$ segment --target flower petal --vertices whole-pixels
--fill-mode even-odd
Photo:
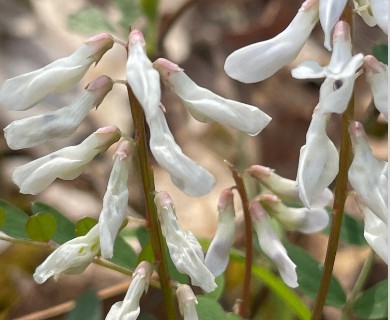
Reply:
[[[221,194],[218,205],[218,224],[216,233],[210,245],[205,258],[205,264],[210,271],[217,277],[224,272],[229,262],[230,252],[235,236],[235,215],[233,199],[233,193],[231,189],[224,189]]]
[[[23,165],[15,168],[12,177],[14,183],[18,185],[21,193],[36,194],[43,190],[57,178],[68,180],[74,179],[81,174],[87,164],[98,154],[106,150],[112,144],[119,140],[120,136],[120,130],[116,127],[112,126],[99,129],[80,144],[76,146],[67,147]]]
[[[324,32],[325,38],[324,46],[330,51],[332,50],[331,45],[331,35],[333,28],[339,19],[345,7],[347,0],[320,0],[319,12],[320,20],[321,25]]]
[[[162,232],[165,237],[169,252],[173,262],[179,272],[186,274],[191,278],[191,283],[202,288],[204,291],[209,292],[213,291],[217,286],[215,282],[215,277],[205,265],[204,260],[203,252],[201,247],[197,240],[191,232],[187,231],[183,231],[178,223],[175,213],[172,200],[166,192],[158,192],[155,198],[155,201],[162,229]]]
[[[238,50],[229,55],[225,62],[224,70],[232,78],[245,83],[253,83],[261,81],[271,76],[284,66],[292,62],[297,56],[318,20],[318,4],[316,3],[309,7],[304,4],[310,1],[306,1],[296,15],[288,27],[274,38],[269,40],[249,45]]]
[[[370,5],[373,16],[374,17],[377,24],[382,30],[385,34],[388,34],[388,1],[386,0],[369,0]]]
[[[119,145],[114,157],[115,157],[115,161],[108,183],[106,192],[103,199],[103,208],[99,218],[99,228],[101,252],[103,258],[112,258],[113,254],[114,243],[120,228],[126,216],[126,211],[128,203],[128,177],[131,160],[131,152],[132,146],[129,141],[122,141]]]
[[[94,62],[98,62],[105,52],[113,46],[114,41],[111,35],[104,33],[87,40],[81,47],[68,57],[57,60],[38,70],[7,80],[0,89],[0,104],[12,110],[25,110],[34,106],[50,93],[55,92],[63,92],[72,89],[80,80]]]
[[[326,76],[324,68],[319,65],[316,61],[307,60],[300,63],[296,68],[292,69],[291,73],[293,78],[300,79],[313,79],[322,78]]]
[[[178,300],[180,312],[184,319],[185,320],[197,320],[199,319],[197,314],[196,307],[195,307],[198,302],[195,295],[192,290],[190,286],[183,284],[184,285],[179,285],[176,291],[176,295]]]
[[[198,121],[205,122],[212,120],[245,132],[250,135],[256,135],[261,132],[264,128],[271,120],[269,116],[256,107],[221,97],[207,89],[200,87],[185,74],[183,70],[175,64],[165,59],[160,58],[154,62],[154,66],[160,73],[165,84],[177,94],[181,100],[183,104]]]

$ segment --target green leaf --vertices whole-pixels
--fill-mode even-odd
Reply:
[[[76,222],[75,228],[75,232],[77,237],[86,235],[97,223],[98,221],[95,219],[91,217],[84,217],[82,218]]]
[[[54,235],[56,231],[57,227],[57,223],[55,218],[49,213],[45,212],[41,212],[34,215],[29,218],[26,224],[26,232],[29,237],[33,240],[42,242],[46,242],[50,240]]]
[[[143,247],[143,248],[140,253],[137,260],[137,264],[138,264],[143,261],[147,261],[153,264],[154,262],[154,257],[151,243],[149,240]]]
[[[148,229],[144,226],[140,226],[140,227],[136,229],[136,236],[142,248],[149,242],[150,242],[150,235]]]
[[[78,297],[76,301],[76,305],[74,309],[66,316],[65,320],[86,320],[84,319],[93,320],[98,320],[102,319],[103,315],[103,309],[102,304],[99,298],[95,292],[91,290],[87,290]]]
[[[366,246],[368,245],[364,237],[364,225],[362,221],[355,218],[344,212],[343,217],[342,224],[340,232],[340,239],[343,243],[361,246]],[[331,224],[329,223],[327,228],[323,230],[323,233],[329,234],[330,226]],[[332,220],[332,216],[330,213],[330,217]]]
[[[373,47],[372,53],[378,60],[387,65],[388,63],[388,45],[386,44],[378,44]]]
[[[224,311],[219,303],[213,299],[208,298],[204,296],[197,296],[198,303],[196,306],[197,313],[199,317],[199,320],[224,320],[229,319],[233,320],[236,319],[240,319],[240,318],[234,315],[230,314],[228,314]]]
[[[121,15],[120,24],[123,29],[127,32],[129,27],[130,26],[131,26],[138,17],[142,16],[141,8],[140,5],[139,0],[114,0],[113,3],[118,9]]]
[[[113,257],[109,260],[114,263],[125,268],[129,268],[134,269],[137,265],[137,255],[134,250],[122,237],[118,235],[115,241],[114,246],[114,252]]]
[[[52,238],[55,241],[60,244],[62,244],[74,238],[75,236],[75,227],[73,222],[62,213],[56,209],[46,204],[39,202],[32,202],[32,213],[46,212],[50,213],[56,220],[57,224],[57,228],[56,232]]]
[[[107,14],[103,11],[97,7],[85,7],[79,11],[69,16],[67,23],[70,30],[82,33],[94,33],[107,31],[111,31],[111,32],[115,31],[111,24],[110,24],[106,18]]]
[[[353,308],[355,316],[362,319],[387,319],[388,313],[388,281],[387,279],[372,287],[363,293],[355,302]]]
[[[323,265],[301,248],[290,243],[286,243],[285,246],[291,259],[297,266],[296,271],[297,271],[299,287],[297,288],[305,294],[314,299],[315,299],[319,289],[320,281],[323,271]],[[346,301],[346,295],[340,284],[335,277],[332,277],[329,290],[326,301],[326,305],[337,307],[342,307]]]
[[[214,279],[217,285],[217,288],[213,291],[205,294],[204,296],[206,297],[217,301],[220,297],[223,291],[225,282],[224,274],[222,274]]]
[[[1,227],[4,223],[6,218],[6,214],[4,209],[0,207],[0,229]]]
[[[154,315],[147,313],[148,314],[142,313],[141,313],[137,319],[138,320],[157,320],[157,319]]]
[[[276,295],[289,306],[292,311],[297,315],[299,319],[305,320],[309,320],[311,316],[310,312],[306,305],[302,302],[296,293],[290,288],[281,280],[271,272],[264,268],[253,264],[252,269],[252,275],[260,280]],[[241,263],[245,263],[245,258],[241,256],[233,254],[230,258]]]
[[[151,22],[153,22],[155,21],[157,17],[159,1],[157,0],[141,0],[141,6],[142,10]]]
[[[29,239],[25,229],[26,223],[29,217],[25,212],[15,206],[4,200],[0,200],[0,207],[5,213],[6,217],[0,228],[0,230],[9,236],[16,238]]]

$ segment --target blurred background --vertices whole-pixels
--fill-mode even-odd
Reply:
[[[302,3],[297,0],[213,0],[160,0],[156,16],[141,10],[138,2],[133,0],[0,0],[0,84],[7,79],[39,68],[54,60],[71,54],[90,36],[107,31],[127,42],[128,27],[144,29],[151,58],[165,57],[180,65],[195,82],[225,97],[257,106],[273,118],[272,122],[255,138],[219,125],[198,123],[186,111],[172,93],[164,89],[162,101],[166,109],[167,120],[176,140],[188,156],[201,164],[216,176],[217,183],[210,194],[199,198],[188,197],[175,188],[166,172],[154,164],[157,190],[169,191],[175,203],[177,215],[184,229],[190,230],[199,237],[212,238],[218,221],[216,207],[220,192],[234,183],[229,170],[224,164],[225,159],[232,163],[241,171],[254,163],[274,168],[278,174],[295,180],[300,147],[305,144],[305,137],[318,96],[321,80],[297,80],[292,78],[290,72],[299,62],[309,59],[318,61],[322,65],[328,65],[330,54],[323,46],[323,33],[319,25],[315,28],[310,38],[296,60],[270,78],[260,83],[248,85],[230,79],[223,71],[224,61],[231,52],[245,45],[271,38],[286,28]],[[58,209],[74,220],[87,216],[98,217],[112,164],[111,157],[115,150],[111,148],[92,162],[81,176],[73,181],[57,181],[37,196],[21,195],[11,179],[13,168],[63,147],[78,143],[98,127],[115,124],[123,131],[132,133],[132,121],[125,88],[116,85],[96,111],[91,111],[88,117],[71,137],[35,148],[16,151],[10,150],[0,133],[0,197],[29,212],[32,200],[44,202]],[[98,291],[105,290],[104,305],[106,311],[113,302],[122,298],[129,282],[128,277],[92,264],[81,276],[62,276],[58,282],[51,280],[42,285],[35,284],[30,276],[48,252],[18,244],[10,244],[0,240],[0,319],[62,319],[69,310],[64,307],[57,317],[23,316],[75,299],[88,288]],[[38,106],[23,113],[0,109],[0,127],[4,127],[14,120],[42,113],[69,104],[85,85],[103,73],[115,79],[125,79],[126,52],[120,45],[114,45],[95,68],[91,68],[76,90],[63,95],[50,95]],[[381,159],[388,159],[387,125],[376,112],[372,104],[370,91],[362,75],[355,81],[356,120],[363,122],[368,133],[374,154]],[[368,253],[367,247],[341,246],[336,260],[335,273],[345,290],[349,292]],[[357,15],[354,22],[354,51],[371,54],[376,46],[385,43],[387,38],[377,27],[369,28]],[[313,235],[289,234],[289,239],[303,247],[319,260],[323,261],[326,248],[326,234]],[[138,175],[129,178],[129,213],[135,216],[144,216],[144,204]],[[231,309],[240,283],[237,270],[232,269],[231,281],[226,284],[225,306]],[[377,259],[367,282],[369,286],[387,277],[387,266]],[[328,130],[329,137],[338,145],[340,117],[334,116]],[[161,301],[153,290],[142,308],[157,310]],[[236,206],[238,231],[236,246],[242,245],[242,214],[239,201]],[[347,204],[347,211],[356,218],[362,219],[352,198]],[[327,308],[327,319],[337,319],[337,310]]]

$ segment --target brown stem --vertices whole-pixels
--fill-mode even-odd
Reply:
[[[140,167],[146,205],[146,213],[147,225],[150,231],[151,243],[159,277],[166,310],[167,319],[172,320],[176,319],[175,303],[172,291],[170,285],[170,281],[166,257],[166,248],[161,231],[154,201],[154,196],[155,188],[153,170],[149,162],[148,151],[148,144],[146,135],[145,118],[142,108],[131,89],[129,85],[127,85],[128,94],[134,126],[137,152]]]
[[[232,173],[232,175],[236,185],[236,189],[240,196],[242,204],[244,216],[245,230],[245,269],[243,289],[241,301],[239,308],[239,315],[244,318],[248,318],[250,309],[250,296],[251,274],[253,259],[252,229],[252,222],[249,210],[249,204],[245,187],[242,177],[231,163],[225,161]]]

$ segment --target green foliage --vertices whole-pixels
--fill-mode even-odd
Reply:
[[[115,30],[106,17],[106,13],[97,7],[86,7],[68,17],[68,28],[73,31],[84,33],[111,32]]]
[[[97,220],[91,217],[84,217],[77,221],[75,225],[75,232],[77,237],[86,235],[97,223]]]
[[[68,314],[65,320],[86,320],[84,319],[93,320],[98,320],[102,319],[103,315],[103,307],[101,302],[99,298],[95,292],[91,290],[87,290],[78,297],[76,301],[76,305],[74,309]]]
[[[225,319],[237,320],[241,318],[239,317],[225,312],[217,301],[204,296],[197,296],[198,304],[196,305],[196,309],[200,320],[227,320]]]
[[[129,26],[131,26],[138,17],[142,16],[141,8],[140,5],[139,0],[112,0],[113,5],[116,6],[121,16],[119,23],[121,28],[126,32],[128,31]]]
[[[385,64],[388,64],[388,45],[386,44],[378,44],[373,47],[372,54],[380,61]]]
[[[355,301],[353,308],[355,316],[361,319],[387,319],[388,311],[388,280],[384,280],[366,291]]]
[[[221,296],[223,292],[224,288],[225,281],[224,274],[222,274],[214,279],[217,285],[217,288],[213,291],[205,294],[204,296],[208,298],[213,299],[217,301]]]
[[[16,238],[29,239],[28,235],[27,235],[25,226],[29,217],[25,212],[4,200],[0,200],[0,207],[5,214],[5,218],[2,218],[3,222],[0,227],[0,230],[9,236]]]
[[[150,21],[155,21],[157,17],[159,0],[141,0],[141,6],[142,10],[146,16],[147,16]]]
[[[6,218],[6,214],[4,209],[2,208],[0,208],[0,229],[1,227],[4,223]]]
[[[57,225],[56,232],[52,238],[56,243],[62,244],[74,238],[75,236],[75,227],[73,222],[63,214],[56,209],[46,204],[39,202],[32,202],[32,212],[35,214],[41,212],[46,212],[51,214],[55,218]]]
[[[298,289],[310,297],[314,299],[316,298],[320,283],[323,271],[323,265],[301,248],[290,243],[286,243],[285,246],[291,259],[297,266],[296,270],[297,272],[299,285]],[[329,290],[326,301],[327,306],[342,307],[346,301],[346,295],[340,284],[336,278],[332,277]]]
[[[53,237],[55,233],[57,228],[57,224],[56,220],[50,213],[46,212],[41,212],[34,215],[29,218],[26,224],[26,232],[31,239],[36,241],[45,242],[49,241]]]
[[[113,263],[126,268],[135,268],[137,264],[137,255],[134,250],[121,236],[117,236],[117,237],[114,244],[114,256],[109,260]]]

